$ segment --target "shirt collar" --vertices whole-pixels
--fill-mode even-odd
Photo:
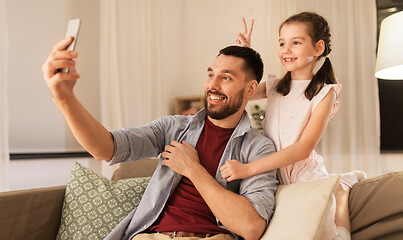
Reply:
[[[244,109],[241,119],[235,129],[233,133],[233,137],[241,136],[245,134],[246,132],[250,131],[251,127],[250,120],[246,111]],[[207,115],[206,109],[204,108],[198,112],[191,121],[200,124],[202,125],[198,127],[200,127],[204,126],[205,122],[205,119]]]

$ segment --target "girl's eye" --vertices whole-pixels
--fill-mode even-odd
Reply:
[[[300,42],[296,41],[295,40],[294,45],[297,45],[302,44]]]
[[[230,80],[232,79],[228,76],[224,76],[223,79],[226,80]]]
[[[280,47],[283,47],[285,44],[284,43],[280,43]]]

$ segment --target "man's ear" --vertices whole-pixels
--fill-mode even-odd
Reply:
[[[252,80],[248,82],[247,90],[246,93],[248,98],[249,98],[255,95],[257,91],[258,87],[258,83],[257,80]]]
[[[323,53],[325,49],[325,44],[323,40],[319,40],[315,45],[315,49],[316,53],[315,56],[318,57],[323,54]]]

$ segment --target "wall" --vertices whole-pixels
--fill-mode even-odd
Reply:
[[[42,75],[41,67],[56,42],[64,38],[68,20],[74,18],[80,18],[82,22],[82,27],[79,35],[77,49],[80,53],[77,70],[82,75],[76,87],[76,93],[83,103],[96,118],[100,117],[99,96],[99,22],[99,1],[95,0],[80,1],[76,0],[61,0],[57,1],[45,0],[29,1],[25,0],[6,1],[7,22],[9,33],[9,57],[8,61],[9,75],[8,89],[9,115],[9,137],[10,153],[16,153],[82,151],[82,149],[75,140],[67,126],[62,116],[53,103]]]
[[[56,42],[64,38],[68,20],[74,18],[80,18],[82,23],[76,50],[80,53],[77,70],[81,76],[74,91],[95,118],[99,119],[100,115],[99,96],[99,1],[95,0],[80,1],[76,0],[38,0],[34,1],[24,0],[11,0],[6,2],[7,21],[9,33],[9,76],[8,80],[9,124],[9,141],[11,153],[36,152],[50,152],[83,151],[72,135],[60,113],[53,103],[47,87],[42,75],[41,67]],[[77,161],[91,168],[100,172],[100,164],[89,158],[74,159],[14,160],[10,162],[9,181],[9,189],[13,190],[63,185],[67,183],[72,163]]]
[[[382,164],[381,163],[382,169],[381,173],[385,173],[393,171],[399,171],[403,170],[403,154],[401,153],[383,153],[385,154],[381,154],[381,158]]]
[[[9,95],[9,125],[10,135],[9,140],[11,153],[81,151],[82,149],[75,140],[58,110],[54,105],[42,76],[41,67],[54,44],[64,37],[68,20],[79,17],[82,21],[77,47],[80,56],[77,60],[77,70],[81,76],[75,88],[76,93],[84,105],[96,119],[100,119],[99,70],[99,21],[100,2],[95,0],[80,1],[76,0],[63,0],[59,1],[43,0],[34,1],[24,0],[7,1],[7,17],[9,28],[10,49],[9,66],[10,75],[8,89]],[[242,0],[234,1],[227,0],[219,1],[195,1],[173,0],[168,2],[162,1],[163,23],[161,29],[163,38],[162,70],[167,79],[166,94],[171,100],[166,104],[167,114],[173,112],[172,108],[174,97],[202,94],[206,77],[206,69],[221,48],[234,43],[236,33],[242,30],[241,16],[246,16],[249,22],[252,15],[256,20],[253,46],[261,52],[263,59],[267,56],[264,32],[266,1],[260,0],[251,2]]]
[[[219,1],[209,0],[203,1],[184,1],[184,53],[184,59],[186,59],[184,67],[184,80],[179,83],[183,88],[176,88],[181,96],[201,94],[203,92],[205,80],[207,79],[207,69],[220,49],[235,43],[235,37],[238,32],[243,31],[242,19],[243,15],[247,20],[248,26],[252,17],[255,19],[254,34],[252,41],[253,48],[258,49],[263,59],[267,59],[267,51],[265,31],[266,24],[265,17],[267,6],[267,1],[262,0],[250,1],[240,0],[236,1],[226,0]]]
[[[68,181],[71,168],[72,164],[76,161],[88,168],[92,159],[88,158],[75,158],[73,159],[49,159],[27,160],[15,160],[11,161],[10,166],[9,172],[10,178],[9,182],[10,182],[9,190],[17,190],[46,187],[66,185]]]

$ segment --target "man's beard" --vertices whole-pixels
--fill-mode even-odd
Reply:
[[[228,99],[225,95],[218,92],[208,91],[205,95],[205,100],[204,98],[207,114],[207,116],[211,117],[213,119],[220,120],[230,116],[235,113],[239,110],[243,103],[244,91],[244,89],[240,89],[242,90],[237,94],[237,96],[231,104],[231,102],[226,104],[222,106],[216,111],[212,110],[209,106],[207,100],[207,98],[209,94],[213,94],[217,95],[224,96]]]

